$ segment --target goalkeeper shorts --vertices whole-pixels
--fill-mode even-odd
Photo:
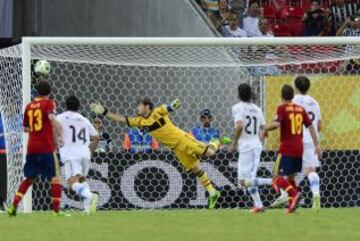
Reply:
[[[176,148],[172,149],[175,155],[187,171],[191,170],[195,166],[199,165],[199,161],[200,157],[204,154],[207,148],[207,145],[197,140],[192,136],[190,134],[186,133],[183,137],[181,137]]]

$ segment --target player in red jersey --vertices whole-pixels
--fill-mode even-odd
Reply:
[[[280,188],[286,191],[289,196],[289,203],[285,213],[289,213],[294,212],[300,197],[300,193],[297,189],[295,182],[295,175],[302,170],[303,136],[303,124],[309,129],[315,148],[316,153],[321,157],[322,151],[314,128],[304,108],[291,102],[294,96],[294,89],[289,85],[284,85],[281,91],[281,95],[283,103],[277,108],[277,116],[273,123],[265,128],[265,136],[267,131],[271,131],[280,128],[280,144],[278,157],[274,169],[273,187],[279,193]]]
[[[23,123],[24,131],[29,133],[29,137],[27,149],[26,162],[24,168],[24,174],[25,178],[22,182],[15,196],[12,204],[8,209],[9,216],[15,216],[17,207],[28,189],[36,180],[38,175],[48,178],[51,178],[52,209],[56,215],[61,215],[60,210],[61,191],[59,163],[55,153],[56,147],[56,140],[59,139],[61,146],[63,144],[61,124],[56,120],[55,111],[55,104],[49,97],[51,90],[50,84],[46,80],[42,80],[37,83],[36,88],[38,92],[39,96],[29,103],[26,107],[24,114]]]

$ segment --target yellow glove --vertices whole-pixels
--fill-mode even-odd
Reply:
[[[107,116],[105,115],[108,113],[108,109],[100,104],[98,103],[94,103],[90,104],[90,110],[95,113],[99,115]]]
[[[179,99],[174,99],[176,100],[172,101],[170,105],[173,110],[174,110],[178,109],[181,105],[181,103]]]

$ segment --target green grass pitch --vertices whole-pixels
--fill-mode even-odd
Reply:
[[[121,240],[130,241],[184,241],[188,240],[201,241],[261,241],[298,241],[343,241],[360,241],[360,230],[358,226],[360,218],[360,208],[338,209],[321,209],[319,213],[315,213],[310,209],[298,209],[296,214],[285,215],[283,210],[268,210],[264,213],[256,214],[251,214],[246,210],[225,209],[211,210],[189,210],[185,209],[173,210],[101,211],[92,216],[84,216],[79,212],[71,212],[72,217],[55,217],[49,212],[26,214],[20,214],[16,217],[10,218],[5,214],[0,214],[0,241],[68,241],[72,240],[85,241],[117,241]]]

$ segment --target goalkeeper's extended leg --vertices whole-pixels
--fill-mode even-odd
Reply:
[[[219,146],[221,143],[219,139],[215,139],[211,140],[209,144],[207,146],[206,150],[204,154],[204,156],[210,157],[215,155],[217,150],[219,149]]]
[[[215,206],[220,196],[220,192],[215,189],[212,185],[210,180],[206,172],[199,166],[195,166],[191,171],[191,173],[197,176],[199,180],[207,191],[209,195],[209,209],[213,209]]]

